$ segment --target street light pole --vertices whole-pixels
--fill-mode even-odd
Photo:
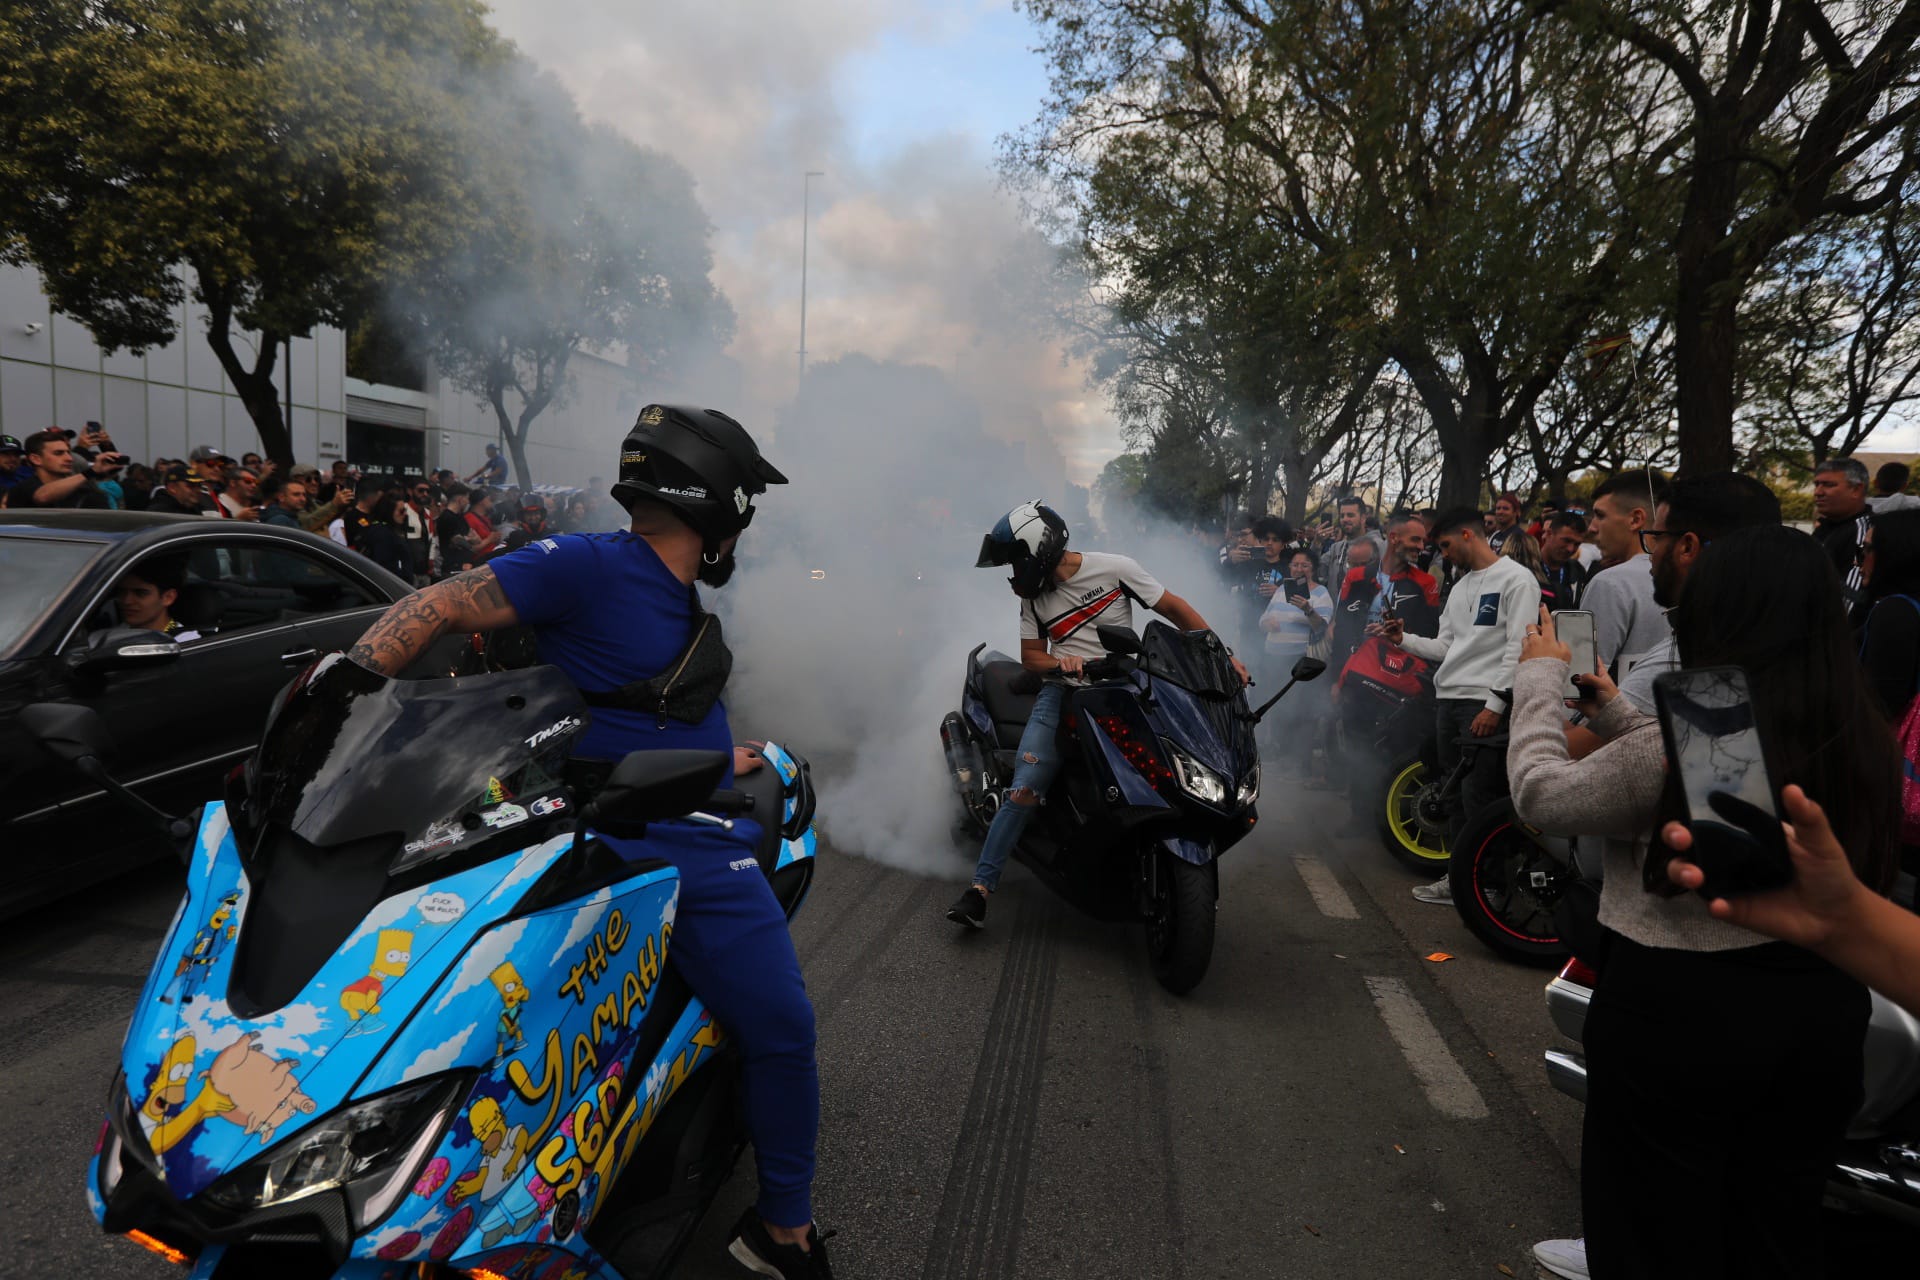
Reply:
[[[798,358],[800,380],[804,382],[806,362],[806,319],[808,256],[808,241],[810,214],[810,185],[812,178],[827,176],[821,171],[806,171],[803,180],[803,237],[802,270],[800,301],[800,337]]]

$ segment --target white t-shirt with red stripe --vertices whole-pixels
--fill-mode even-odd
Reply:
[[[1021,601],[1020,635],[1023,640],[1046,639],[1050,653],[1092,660],[1107,656],[1097,637],[1098,625],[1134,626],[1132,604],[1151,610],[1165,594],[1165,588],[1130,557],[1086,551],[1074,576],[1032,599]]]

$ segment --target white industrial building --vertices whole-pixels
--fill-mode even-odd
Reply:
[[[52,424],[78,430],[90,419],[106,426],[118,447],[137,461],[184,456],[194,445],[211,444],[236,457],[259,448],[258,434],[205,339],[205,309],[190,301],[183,305],[176,340],[142,355],[104,355],[80,323],[52,311],[35,271],[0,266],[0,433],[23,438]],[[340,457],[368,471],[411,471],[446,466],[465,476],[484,462],[484,446],[499,439],[492,407],[436,378],[437,389],[423,392],[358,381],[346,373],[346,338],[339,329],[324,328],[291,343],[291,365],[275,369],[284,399],[289,394],[295,459],[324,467]],[[583,486],[592,476],[610,476],[619,441],[639,409],[639,395],[621,364],[582,352],[572,360],[573,384],[567,404],[550,408],[535,422],[528,452],[536,483]],[[252,335],[239,335],[235,346],[244,354],[252,349]]]

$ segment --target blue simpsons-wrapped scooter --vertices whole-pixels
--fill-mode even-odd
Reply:
[[[663,1276],[670,1268],[745,1144],[730,1044],[670,966],[678,872],[645,856],[644,823],[673,822],[675,840],[695,839],[733,820],[759,824],[755,858],[790,917],[805,895],[814,866],[813,803],[805,762],[769,743],[764,767],[716,793],[727,759],[716,752],[636,752],[585,802],[562,782],[568,749],[589,714],[568,679],[546,667],[455,680],[387,681],[334,656],[315,665],[282,695],[258,751],[230,781],[227,802],[207,806],[188,850],[187,891],[129,1029],[86,1189],[102,1226],[191,1260],[194,1276],[419,1277],[470,1272],[543,1280]],[[109,789],[88,724],[49,706],[25,714],[44,743]]]

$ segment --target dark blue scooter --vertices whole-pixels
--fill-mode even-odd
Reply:
[[[1253,726],[1297,682],[1321,675],[1326,664],[1306,657],[1295,664],[1289,684],[1257,710],[1250,708],[1226,647],[1212,631],[1182,632],[1156,619],[1141,637],[1126,627],[1100,626],[1097,634],[1109,656],[1086,664],[1087,685],[1072,685],[1060,729],[1063,768],[1014,855],[1062,897],[1097,919],[1146,923],[1149,956],[1156,979],[1175,995],[1188,992],[1204,977],[1212,954],[1218,886],[1216,859],[1254,827],[1261,773]],[[982,839],[1012,780],[1018,747],[1042,680],[1011,658],[980,645],[970,652],[961,708],[941,723],[943,744],[962,810],[956,834]]]

